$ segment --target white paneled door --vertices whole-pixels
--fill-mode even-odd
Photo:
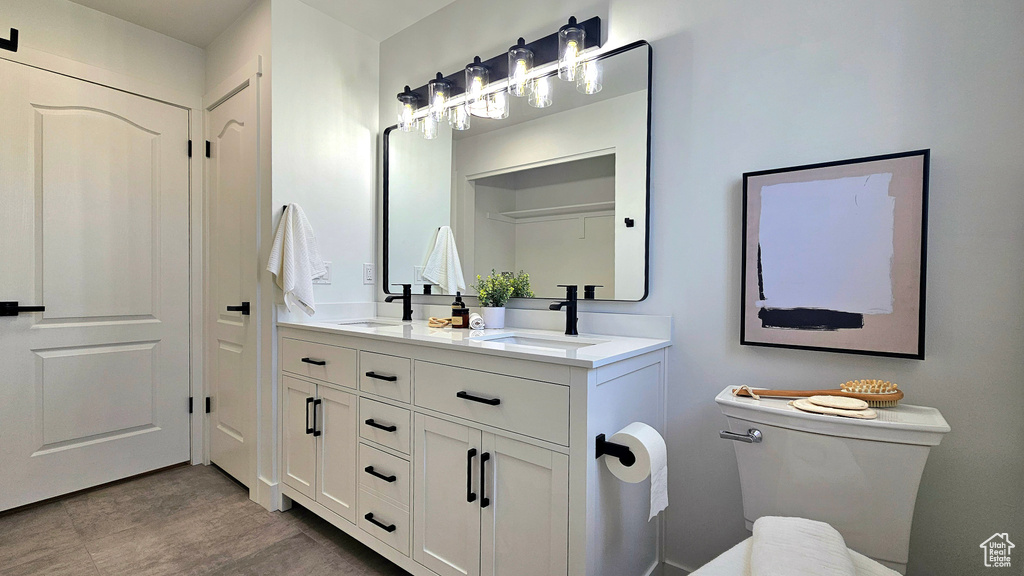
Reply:
[[[45,306],[45,311],[0,316],[0,511],[189,460],[189,207],[188,112],[181,108],[0,59],[0,301]]]
[[[257,158],[256,87],[248,83],[206,113],[206,131],[209,142],[209,159],[207,163],[207,193],[209,201],[208,257],[207,360],[210,366],[209,374],[211,402],[210,427],[210,460],[249,488],[254,489],[255,473],[256,388],[257,292],[258,272],[256,231],[259,191]]]

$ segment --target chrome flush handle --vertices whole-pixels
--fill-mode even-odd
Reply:
[[[754,444],[763,442],[763,436],[760,430],[752,428],[747,431],[746,435],[726,430],[720,431],[720,438]]]

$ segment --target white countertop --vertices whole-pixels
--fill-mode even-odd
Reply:
[[[356,320],[341,320],[334,322],[314,322],[308,323],[278,322],[278,326],[340,335],[361,337],[381,341],[410,344],[489,355],[588,368],[594,368],[671,346],[671,341],[663,339],[627,337],[601,334],[585,334],[575,337],[554,331],[508,327],[501,329],[469,330],[448,328],[430,328],[424,320],[401,323],[389,318],[368,318],[363,321],[391,323],[382,327],[365,327],[352,325]],[[537,342],[537,346],[488,341],[508,336],[584,344],[592,344],[573,350],[543,347],[543,342]]]

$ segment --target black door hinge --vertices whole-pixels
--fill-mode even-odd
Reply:
[[[19,30],[12,28],[10,30],[10,39],[7,40],[0,38],[0,49],[1,49],[13,52],[17,52],[19,43]]]
[[[205,411],[208,415],[211,411],[211,398],[206,396],[205,401]]]
[[[192,158],[193,154],[193,144],[191,138],[189,141],[188,139],[188,144],[187,149],[189,158]]]
[[[206,158],[210,158],[211,156],[211,143],[210,141],[206,141],[205,154]]]
[[[193,397],[189,397],[188,402],[188,410],[189,414],[193,414]]]

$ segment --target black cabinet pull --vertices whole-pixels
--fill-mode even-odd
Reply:
[[[19,30],[11,27],[10,32],[10,39],[0,39],[0,49],[1,49],[17,53],[19,44]]]
[[[366,376],[370,378],[391,382],[394,382],[398,380],[398,376],[392,376],[376,374],[375,372],[371,371],[365,373]]]
[[[310,418],[310,408],[313,403],[315,399],[312,397],[308,397],[306,400],[306,434],[313,434],[315,426],[315,422],[313,427],[309,426]]]
[[[477,498],[476,494],[472,490],[472,470],[473,458],[477,455],[477,451],[474,447],[468,450],[467,457],[467,502],[474,502]]]
[[[225,310],[235,312],[233,311],[241,312],[242,315],[250,315],[250,302],[242,302],[241,305],[235,306],[227,306]]]
[[[493,399],[484,398],[472,395],[464,391],[459,391],[456,395],[458,398],[494,406],[500,405],[501,402],[499,398],[491,398]]]
[[[368,513],[363,517],[373,524],[390,533],[394,532],[397,528],[395,524],[387,525],[375,519],[373,513]]]
[[[376,422],[372,418],[366,420],[365,423],[366,425],[388,432],[393,432],[397,431],[397,425],[383,425]]]
[[[374,470],[374,466],[368,466],[363,470],[367,473],[386,482],[390,483],[394,483],[398,478],[394,475],[386,476]]]
[[[490,453],[484,452],[481,456],[480,479],[481,477],[480,490],[480,504],[481,508],[485,508],[489,506],[490,502],[490,499],[486,497],[486,464],[490,457]]]
[[[20,306],[17,301],[5,301],[0,303],[0,316],[16,316],[20,313],[37,312],[45,312],[45,306]]]
[[[322,431],[317,429],[317,407],[322,404],[322,400],[318,398],[313,401],[313,426],[312,435],[315,437],[319,437],[322,433]]]
[[[320,366],[325,366],[327,362],[324,360],[315,360],[307,357],[300,360],[304,363]]]

